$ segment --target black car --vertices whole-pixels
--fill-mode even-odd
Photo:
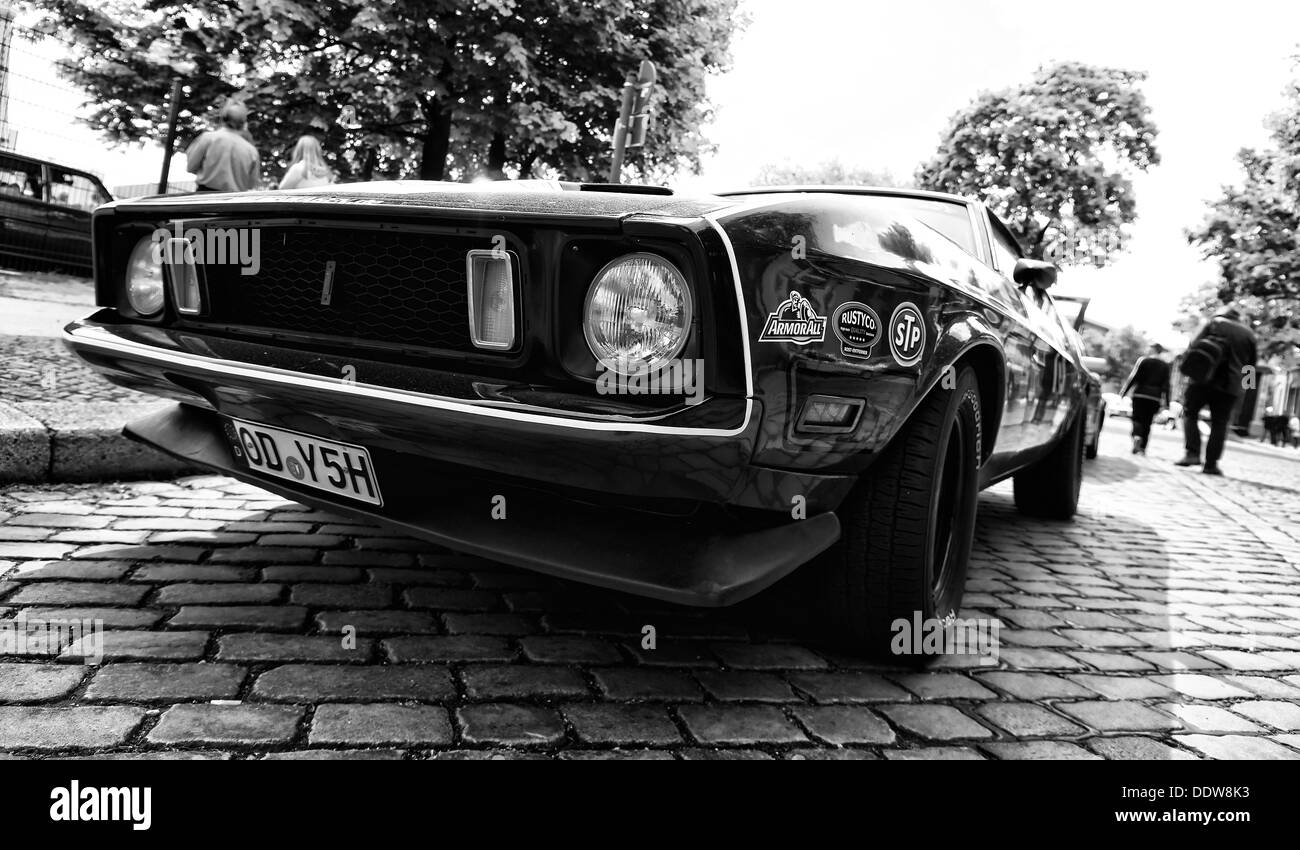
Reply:
[[[112,196],[95,175],[36,158],[8,152],[0,152],[0,262],[25,266],[56,266],[89,275],[92,270],[91,243],[91,213],[97,207],[112,200]]]
[[[898,618],[952,619],[959,609],[980,489],[1013,476],[1016,503],[1024,513],[1063,521],[1077,510],[1089,382],[1078,337],[1059,317],[1049,292],[1056,268],[1024,258],[1009,230],[983,204],[942,194],[881,189],[789,188],[693,197],[647,187],[523,183],[480,186],[398,182],[295,191],[158,198],[107,205],[94,217],[97,313],[66,328],[67,345],[111,381],[178,402],[126,430],[139,441],[306,503],[379,521],[461,551],[565,577],[690,605],[722,606],[756,594],[804,564],[823,599],[825,622],[855,647],[883,652]]]

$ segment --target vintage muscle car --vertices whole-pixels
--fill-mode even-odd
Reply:
[[[451,548],[563,577],[690,605],[721,606],[752,596],[806,563],[827,625],[845,642],[866,651],[884,651],[897,618],[952,618],[959,609],[981,488],[1013,476],[1017,507],[1036,517],[1068,520],[1078,505],[1088,382],[1078,335],[1058,316],[1049,293],[1057,269],[1025,258],[1009,230],[980,202],[920,191],[795,186],[691,197],[652,187],[522,182],[478,185],[394,181],[288,192],[162,197],[105,205],[93,217],[98,312],[65,329],[69,347],[114,383],[175,400],[175,406],[127,427],[133,438],[293,499],[381,522]]]

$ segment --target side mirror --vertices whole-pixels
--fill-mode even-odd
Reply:
[[[1013,280],[1020,285],[1031,285],[1040,290],[1045,290],[1057,283],[1058,269],[1050,263],[1027,259],[1019,259],[1016,264],[1013,274]]]

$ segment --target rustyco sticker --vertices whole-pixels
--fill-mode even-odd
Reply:
[[[925,347],[926,335],[924,319],[919,309],[909,301],[898,305],[891,317],[888,330],[888,339],[892,355],[901,366],[908,367],[914,366],[920,361]]]
[[[788,298],[780,304],[775,312],[769,314],[759,339],[760,342],[784,342],[802,345],[824,341],[827,320],[817,315],[811,303],[797,292],[791,291]]]
[[[846,358],[857,359],[869,359],[874,346],[879,343],[882,335],[882,329],[879,317],[871,307],[859,302],[846,302],[837,308],[831,318],[831,327],[840,342],[842,355]]]

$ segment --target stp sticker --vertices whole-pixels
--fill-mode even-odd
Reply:
[[[923,316],[917,307],[909,302],[904,302],[895,309],[889,323],[889,342],[892,355],[901,366],[908,367],[916,365],[921,359],[924,350],[926,333]]]
[[[846,302],[838,307],[832,316],[831,327],[841,344],[841,353],[845,358],[860,359],[869,359],[872,349],[880,340],[882,332],[879,317],[870,306],[859,302]]]
[[[769,314],[759,339],[760,342],[786,342],[802,345],[825,341],[826,319],[817,315],[811,303],[797,292],[791,291],[788,298],[780,304],[775,312]]]

